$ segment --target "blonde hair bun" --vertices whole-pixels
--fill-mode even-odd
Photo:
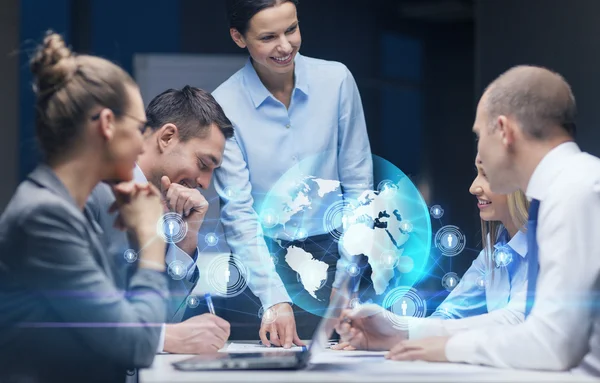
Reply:
[[[71,50],[67,47],[62,37],[58,34],[52,31],[48,31],[42,43],[38,47],[30,62],[30,69],[34,77],[34,90],[39,97],[57,90],[72,78],[76,70],[76,66],[75,57]]]

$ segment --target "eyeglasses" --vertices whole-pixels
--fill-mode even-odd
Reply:
[[[149,129],[152,129],[152,124],[151,126],[148,122],[131,115],[117,110],[111,109],[116,116],[119,116],[128,117],[140,123],[139,129],[142,135]],[[92,119],[90,120],[94,121],[98,120],[100,117],[101,112],[100,112],[90,118]]]

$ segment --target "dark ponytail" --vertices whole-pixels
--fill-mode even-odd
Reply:
[[[249,26],[250,21],[254,15],[267,8],[269,8],[281,3],[290,2],[297,6],[298,4],[298,0],[226,0],[227,14],[230,28],[234,28],[241,34],[245,36]]]

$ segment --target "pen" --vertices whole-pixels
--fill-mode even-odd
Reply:
[[[214,306],[211,295],[208,293],[207,292],[204,296],[205,299],[210,313],[213,315],[216,315],[215,311]]]

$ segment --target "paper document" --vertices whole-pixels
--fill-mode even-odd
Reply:
[[[254,344],[243,343],[239,343],[231,342],[223,351],[231,353],[242,352],[278,352],[301,351],[305,348],[302,347],[294,346],[288,349],[281,347],[277,347],[273,346],[269,347],[259,344],[253,343]]]

